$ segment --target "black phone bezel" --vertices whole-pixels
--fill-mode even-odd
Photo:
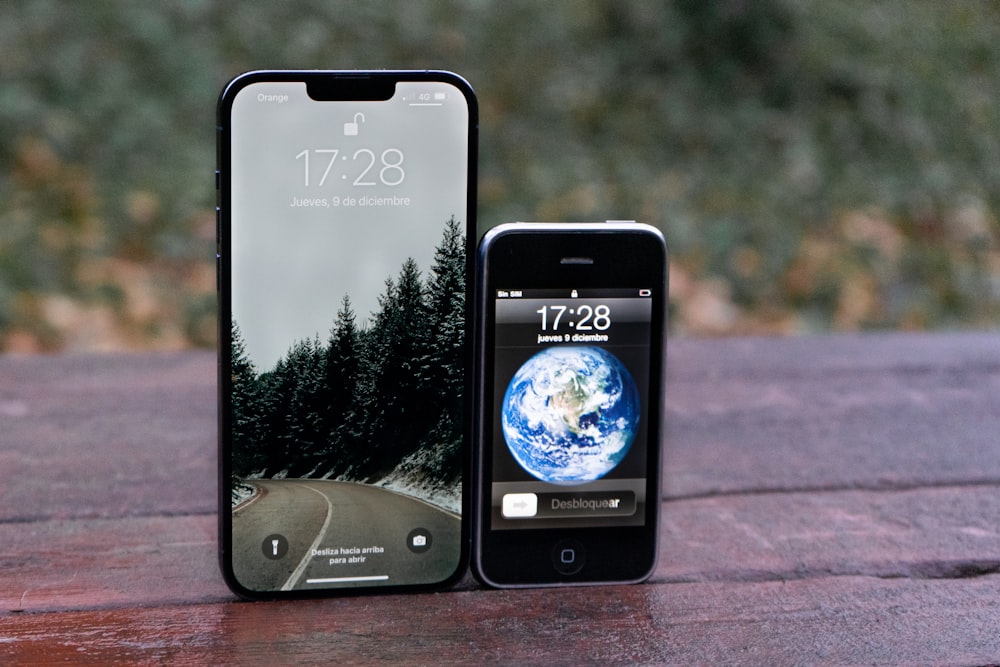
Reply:
[[[442,581],[423,584],[358,586],[286,591],[260,591],[243,587],[232,569],[232,514],[229,494],[232,444],[226,418],[231,410],[231,378],[227,371],[231,362],[231,251],[229,231],[231,227],[231,111],[236,95],[247,86],[262,82],[304,82],[311,98],[317,101],[383,100],[391,98],[397,82],[439,82],[451,84],[463,93],[468,111],[468,146],[465,224],[466,246],[466,321],[471,322],[474,287],[474,256],[477,234],[477,206],[479,110],[476,95],[468,81],[453,72],[435,70],[258,70],[244,73],[230,80],[223,88],[217,104],[217,167],[215,176],[217,195],[216,222],[216,254],[218,305],[218,469],[218,553],[221,572],[228,587],[241,598],[255,600],[314,598],[375,593],[398,593],[449,589],[466,576],[471,552],[472,469],[473,389],[473,367],[474,351],[472,326],[467,326],[465,334],[466,374],[463,394],[465,445],[463,449],[463,479],[460,557],[454,573]]]
[[[483,239],[478,254],[476,334],[477,356],[476,509],[473,557],[474,575],[484,584],[495,587],[526,587],[639,582],[649,577],[656,565],[658,554],[663,425],[663,410],[668,278],[668,252],[661,234],[653,228],[633,223],[566,223],[558,224],[516,223],[491,230]],[[647,497],[657,501],[647,503],[645,524],[640,527],[604,527],[491,530],[491,458],[488,452],[493,415],[492,379],[494,334],[494,297],[496,288],[633,288],[642,286],[654,289],[651,325],[651,361],[647,472]],[[582,549],[586,559],[579,571],[569,574],[558,571],[552,560],[560,544],[573,544]]]

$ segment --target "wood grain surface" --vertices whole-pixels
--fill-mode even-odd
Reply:
[[[0,358],[0,664],[233,664],[396,663],[419,664],[989,664],[1000,660],[1000,335],[992,333],[948,333],[671,342],[668,365],[668,413],[660,564],[650,582],[639,586],[513,591],[486,591],[468,577],[455,591],[426,595],[348,597],[304,602],[248,603],[237,601],[226,588],[216,566],[215,358],[210,352]]]

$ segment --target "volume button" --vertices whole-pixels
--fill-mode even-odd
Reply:
[[[216,264],[217,292],[221,292],[221,209],[218,205],[216,208]]]

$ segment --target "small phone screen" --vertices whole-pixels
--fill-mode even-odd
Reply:
[[[494,531],[545,529],[638,526],[646,524],[651,322],[653,314],[652,286],[638,285],[632,288],[600,289],[522,289],[512,286],[494,291],[494,366],[490,497],[490,526]]]
[[[224,380],[224,421],[231,454],[228,471],[232,577],[249,591],[306,591],[327,588],[437,584],[455,575],[462,555],[463,397],[465,377],[466,237],[469,227],[470,104],[464,91],[447,80],[398,80],[385,100],[313,99],[304,80],[261,80],[248,83],[232,96],[230,116],[228,225],[223,226],[223,316],[229,314],[228,373]]]

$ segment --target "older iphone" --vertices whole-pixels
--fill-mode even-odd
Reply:
[[[479,248],[477,286],[477,494],[474,569],[479,580],[496,587],[546,586],[641,581],[651,574],[657,559],[667,295],[667,249],[657,229],[632,222],[570,224],[520,223],[499,226],[486,234]]]
[[[475,228],[477,105],[471,86],[453,73],[428,71],[264,71],[245,74],[228,83],[219,100],[218,146],[220,330],[219,334],[220,530],[221,568],[230,587],[244,598],[315,596],[340,591],[442,588],[465,574],[468,550],[466,453],[470,432],[470,361],[468,255]]]

